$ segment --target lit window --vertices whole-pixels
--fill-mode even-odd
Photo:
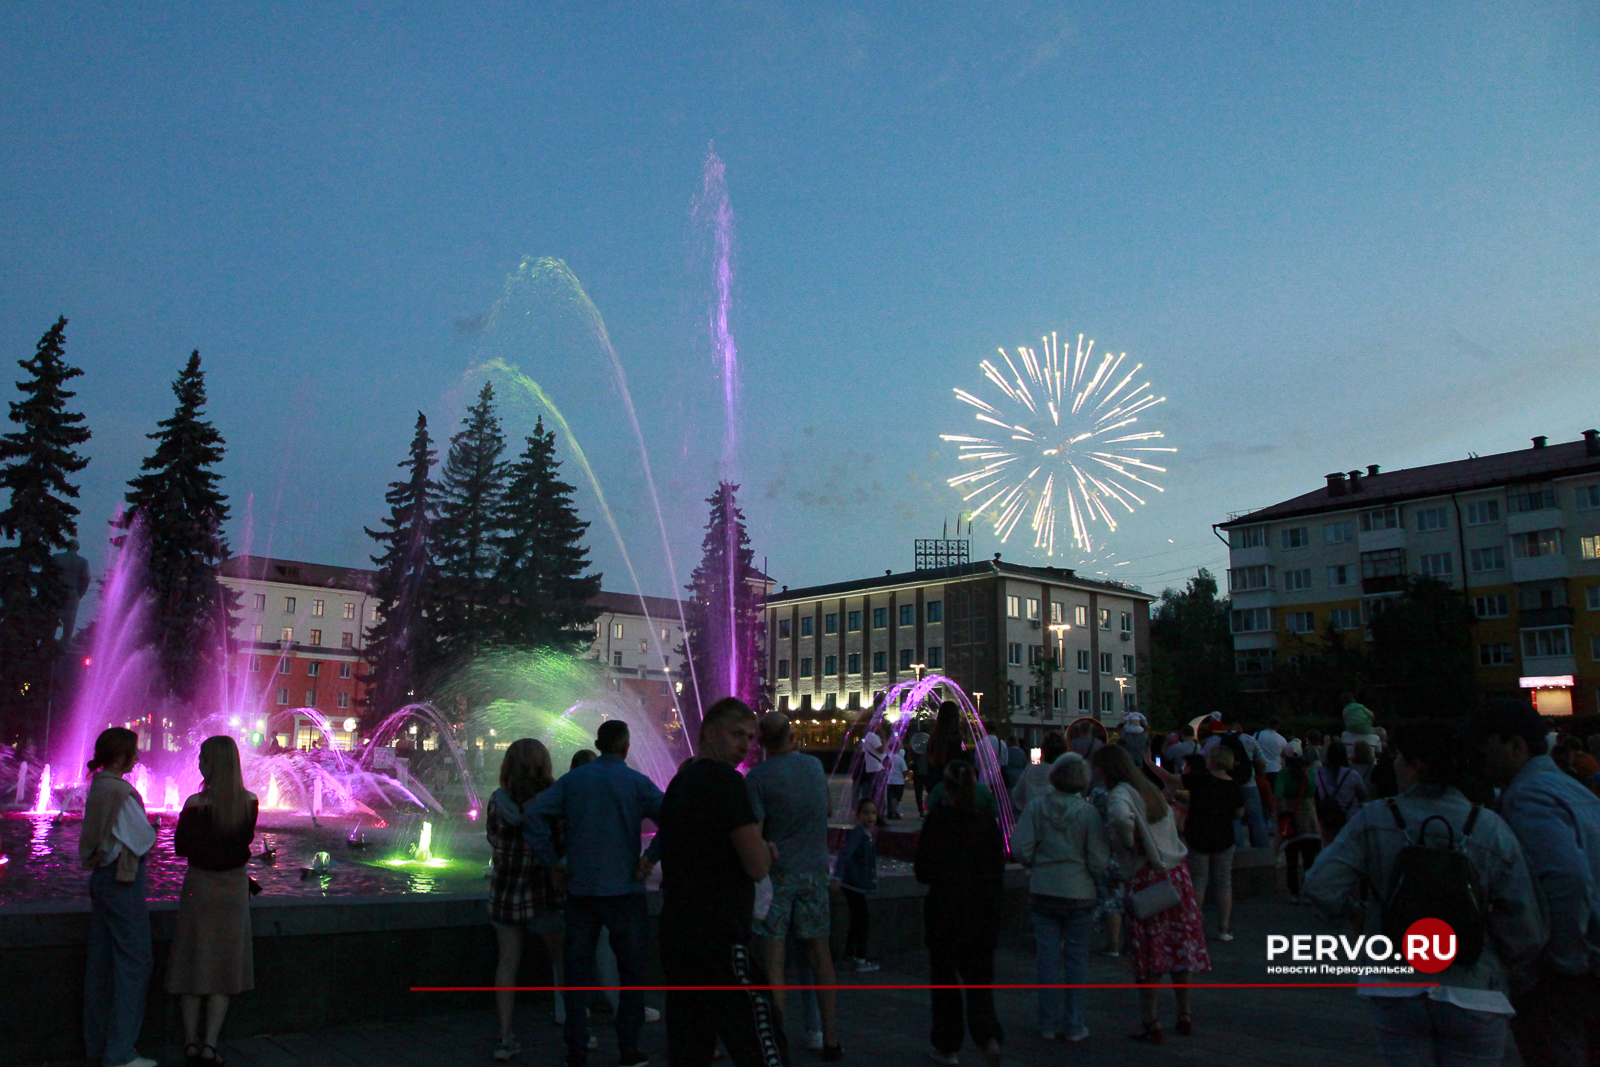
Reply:
[[[342,609],[342,618],[346,620],[354,620],[356,616],[356,604],[348,602],[343,604]]]
[[[1512,541],[1513,557],[1519,559],[1561,555],[1561,531],[1556,529],[1533,531],[1513,536]]]
[[[266,610],[266,594],[255,594],[254,599],[254,607],[257,612]]]
[[[1580,549],[1582,558],[1592,560],[1600,557],[1600,536],[1585,536],[1580,538]]]
[[[320,617],[324,615],[325,602],[321,599],[313,599],[311,614],[315,617]]]
[[[256,642],[260,642],[263,637],[263,625],[259,623],[254,625],[253,632],[253,637]]]
[[[1011,618],[1019,618],[1021,609],[1020,597],[1013,595],[1007,595],[1006,599],[1007,609],[1007,616]]]
[[[1088,625],[1088,605],[1074,605],[1074,624],[1081,627]]]
[[[1052,624],[1059,624],[1063,623],[1065,606],[1063,602],[1054,600],[1051,604],[1051,620]]]
[[[639,644],[639,649],[640,653],[646,653],[648,649],[648,645],[646,639],[640,639]]]
[[[283,643],[291,643],[293,640],[293,627],[282,627],[280,639]]]
[[[614,622],[612,626],[612,635],[614,639],[622,639],[625,635],[625,625],[621,622]]]
[[[1038,621],[1040,618],[1040,601],[1036,598],[1028,598],[1026,604],[1026,618],[1031,621]]]
[[[349,632],[345,632],[341,634],[341,647],[347,649],[353,648],[353,634]]]
[[[1098,609],[1098,617],[1099,629],[1104,630],[1111,630],[1111,611],[1108,609]]]
[[[311,629],[309,633],[308,643],[313,646],[320,646],[322,642],[322,631],[319,629]]]

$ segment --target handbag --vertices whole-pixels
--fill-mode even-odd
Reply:
[[[1147,919],[1166,911],[1180,903],[1181,898],[1177,888],[1164,871],[1161,880],[1152,883],[1130,895],[1129,904],[1135,917],[1142,920]]]

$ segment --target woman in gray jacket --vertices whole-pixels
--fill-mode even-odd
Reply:
[[[1012,855],[1031,870],[1029,905],[1037,942],[1037,981],[1042,985],[1081,985],[1086,979],[1088,954],[1094,926],[1095,882],[1107,869],[1110,853],[1099,812],[1081,796],[1089,781],[1089,764],[1078,754],[1068,753],[1055,760],[1049,774],[1050,793],[1033,798],[1023,810],[1012,839]],[[1045,1040],[1081,1041],[1090,1033],[1084,1023],[1084,989],[1039,989],[1039,1027]]]

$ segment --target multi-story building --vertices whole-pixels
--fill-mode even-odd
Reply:
[[[1080,578],[1070,569],[1002,563],[998,553],[993,560],[775,592],[767,603],[768,674],[778,708],[804,717],[869,708],[880,693],[923,672],[943,673],[978,701],[982,716],[1038,745],[1044,731],[1085,715],[1113,721],[1137,706],[1136,677],[1148,641],[1150,596],[1128,586]]]
[[[1577,441],[1551,445],[1538,436],[1529,449],[1389,472],[1377,467],[1328,475],[1323,488],[1219,523],[1231,546],[1229,579],[1237,670],[1244,679],[1262,680],[1291,636],[1337,631],[1362,640],[1367,621],[1400,591],[1407,574],[1429,574],[1461,590],[1475,610],[1474,655],[1481,682],[1488,692],[1531,690],[1542,715],[1594,711],[1600,692],[1600,432],[1589,430]]]
[[[656,719],[664,724],[678,723],[678,697],[684,686],[683,646],[684,642],[680,602],[667,598],[603,591],[592,603],[602,611],[595,621],[595,637],[589,651],[590,658],[605,665],[613,690],[632,692]]]

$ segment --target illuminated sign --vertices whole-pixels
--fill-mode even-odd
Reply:
[[[1521,688],[1551,688],[1564,687],[1569,688],[1574,685],[1574,677],[1570,675],[1562,676],[1535,676],[1523,677],[1518,680]]]

